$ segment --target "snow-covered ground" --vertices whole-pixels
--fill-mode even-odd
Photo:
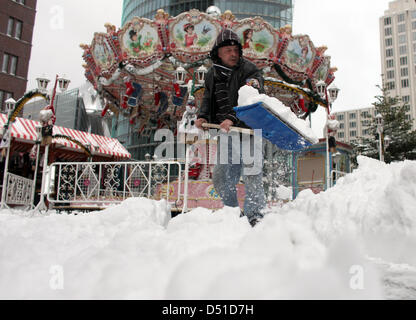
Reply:
[[[297,200],[273,209],[255,228],[251,228],[246,218],[239,218],[239,210],[227,208],[214,212],[200,208],[172,219],[165,202],[145,199],[130,199],[115,207],[96,213],[69,215],[50,212],[46,215],[38,212],[0,211],[0,299],[259,299],[416,299],[416,162],[407,161],[389,165],[360,156],[358,169],[338,182],[336,186],[327,192],[316,195],[308,191],[301,192]]]

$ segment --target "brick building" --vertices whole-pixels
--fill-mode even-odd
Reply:
[[[4,111],[4,103],[8,98],[12,97],[16,100],[25,93],[27,85],[27,78],[32,45],[33,32],[35,20],[37,0],[0,0],[0,95],[1,111]]]

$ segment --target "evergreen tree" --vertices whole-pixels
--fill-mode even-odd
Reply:
[[[396,97],[393,98],[388,96],[386,88],[380,88],[382,94],[375,97],[377,101],[372,104],[375,108],[375,114],[381,114],[384,121],[383,127],[384,131],[382,135],[382,146],[385,150],[384,156],[386,163],[397,161],[402,161],[406,159],[412,160],[416,160],[416,131],[412,130],[412,119],[406,119],[406,112],[411,107],[407,104],[402,102],[400,98]],[[361,154],[373,158],[379,159],[379,136],[377,129],[376,119],[371,114],[366,127],[372,137],[371,139],[360,138],[360,144],[354,146],[357,154]],[[391,139],[388,146],[384,146],[384,141],[387,136]]]

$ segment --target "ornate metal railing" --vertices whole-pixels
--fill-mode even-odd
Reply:
[[[32,204],[33,184],[33,180],[27,179],[11,173],[7,173],[7,178],[5,203],[9,205],[31,206]]]
[[[106,204],[119,203],[130,197],[144,197],[152,199],[166,199],[172,202],[179,201],[181,196],[180,191],[174,200],[169,192],[171,183],[178,180],[180,186],[181,184],[182,169],[180,162],[105,162],[101,163],[95,162],[81,163],[55,163],[51,165],[51,174],[48,180],[49,190],[54,190],[48,196],[48,201],[55,204]],[[166,185],[166,189],[161,187]]]

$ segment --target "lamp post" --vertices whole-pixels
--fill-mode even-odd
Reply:
[[[45,197],[48,193],[47,187],[50,187],[46,183],[49,155],[49,143],[46,143],[45,147],[43,165],[42,170],[41,195],[40,200],[35,209],[36,210],[46,210],[48,209],[45,203]],[[64,78],[57,75],[55,80],[55,84],[53,89],[51,98],[50,105],[45,108],[46,109],[52,110],[53,116],[55,116],[56,110],[54,106],[54,101],[55,99],[57,86],[59,85],[61,92],[65,92],[67,90],[70,80]],[[50,83],[44,78],[38,78],[38,85],[40,90],[46,91],[47,84]],[[45,120],[45,125],[42,119],[42,126],[48,127],[49,125]],[[53,121],[51,126],[53,127],[55,122]],[[49,133],[52,135],[52,128]]]
[[[189,80],[187,84],[185,84],[185,80],[187,72],[182,66],[178,67],[175,72],[175,76],[176,82],[179,86],[187,88],[188,95],[188,99],[187,104],[192,105],[195,99],[193,96],[193,90],[194,86],[202,87],[205,82],[205,78],[208,71],[204,65],[201,65],[198,69],[194,70],[194,79],[196,75],[196,84],[193,80]],[[189,166],[190,162],[190,156],[191,144],[187,141],[189,136],[193,136],[195,134],[191,132],[191,126],[189,127],[183,126],[185,128],[182,133],[184,134],[185,142],[185,151],[184,188],[184,204],[182,209],[182,213],[186,213],[188,210],[187,204],[188,198]],[[185,112],[182,119],[181,123],[178,127],[182,127],[182,124],[187,121],[187,112]]]
[[[6,202],[7,183],[8,169],[10,154],[11,133],[13,124],[11,123],[10,122],[10,126],[5,133],[5,137],[2,137],[2,140],[6,142],[5,143],[4,147],[7,148],[6,154],[6,158],[5,162],[3,180],[2,190],[1,201],[1,209],[7,207]],[[16,102],[13,98],[10,98],[5,101],[5,110],[7,113],[7,118],[9,118],[10,114],[14,109]]]
[[[379,113],[378,113],[375,118],[376,119],[377,131],[377,132],[379,136],[379,157],[380,161],[384,162],[384,155],[383,150],[382,137],[384,129],[383,127],[384,123],[384,121],[382,115]]]
[[[332,104],[337,100],[340,89],[334,85],[331,85],[328,89],[326,84],[323,80],[317,81],[316,87],[317,91],[321,98],[325,100],[328,99],[328,116],[327,121],[324,128],[324,136],[326,140],[326,181],[327,189],[331,188],[331,170],[330,165],[331,167],[329,144],[329,131],[332,130],[332,131],[337,130],[334,128],[330,128],[329,123],[330,110],[332,109]],[[328,91],[329,95],[325,92]],[[336,121],[334,118],[334,122]]]

